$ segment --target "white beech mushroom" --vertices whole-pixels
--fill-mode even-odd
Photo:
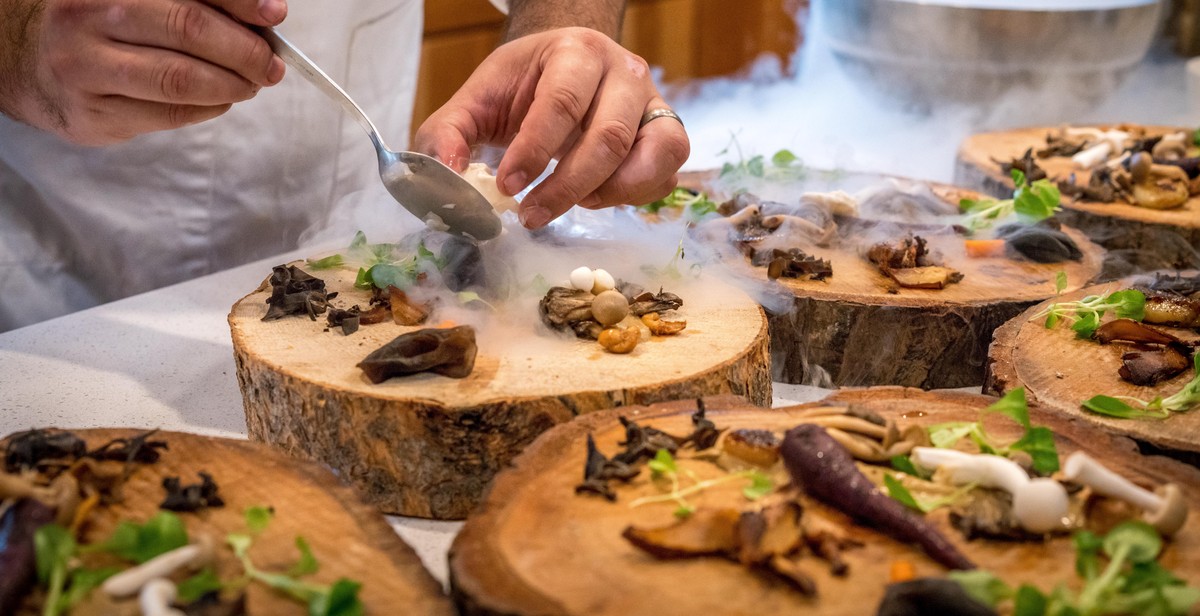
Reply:
[[[1069,499],[1065,489],[1059,482],[1048,478],[1031,478],[1017,463],[1004,457],[987,454],[972,454],[950,449],[914,447],[911,454],[912,462],[920,467],[944,472],[951,483],[958,485],[974,483],[982,486],[1002,489],[1012,496],[1013,514],[1018,523],[1029,532],[1042,533],[1063,528],[1068,514]]]
[[[1063,465],[1063,478],[1088,486],[1096,493],[1132,504],[1143,511],[1143,520],[1155,527],[1163,535],[1170,536],[1177,532],[1185,523],[1188,513],[1188,503],[1177,485],[1169,483],[1161,486],[1154,492],[1141,488],[1127,479],[1107,468],[1084,452],[1076,451],[1067,457]]]
[[[167,577],[180,568],[198,569],[210,563],[214,555],[214,549],[211,540],[205,536],[198,541],[164,553],[137,566],[117,574],[107,579],[101,586],[105,593],[114,598],[122,598],[134,595],[145,585],[156,578]]]
[[[177,586],[169,580],[164,578],[155,578],[144,584],[138,596],[140,610],[143,616],[184,616],[184,612],[174,608],[172,604],[177,596]]]

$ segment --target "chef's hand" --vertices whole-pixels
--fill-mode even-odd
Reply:
[[[500,188],[511,195],[521,191],[543,171],[552,158],[560,159],[554,173],[530,192],[521,204],[520,218],[525,227],[540,228],[576,204],[588,208],[647,203],[667,195],[677,184],[676,172],[689,156],[689,140],[681,124],[670,117],[660,118],[639,127],[639,121],[647,110],[667,107],[651,80],[646,62],[601,33],[586,28],[563,28],[521,37],[496,49],[477,69],[448,103],[429,117],[416,133],[414,146],[461,171],[470,161],[472,146],[482,144],[509,145],[497,171]]]
[[[127,140],[143,133],[180,127],[218,117],[234,103],[253,97],[261,87],[276,84],[283,78],[284,63],[272,53],[267,43],[241,23],[271,26],[282,21],[288,8],[283,0],[209,0],[8,0],[0,29],[0,112],[81,145],[103,145]]]

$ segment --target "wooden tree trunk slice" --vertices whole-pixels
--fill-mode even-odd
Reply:
[[[651,528],[671,524],[674,503],[628,507],[634,497],[660,493],[643,474],[628,485],[615,484],[618,501],[572,492],[581,479],[589,432],[602,452],[613,455],[624,435],[618,416],[675,433],[688,433],[694,403],[683,401],[644,408],[616,410],[590,415],[545,433],[498,476],[484,504],[468,520],[452,546],[450,560],[452,595],[464,614],[553,615],[767,614],[817,613],[826,616],[872,614],[882,597],[894,560],[913,562],[919,576],[940,576],[946,571],[917,549],[850,522],[848,517],[801,496],[804,511],[828,517],[866,545],[843,553],[851,568],[844,578],[832,576],[822,562],[807,555],[798,561],[816,582],[818,598],[806,598],[788,586],[719,557],[660,561],[629,544],[620,534],[628,525]],[[894,386],[837,392],[824,402],[767,411],[729,397],[707,400],[708,417],[720,428],[764,428],[781,432],[801,422],[796,413],[819,404],[855,404],[897,419],[902,427],[915,423],[924,426],[943,421],[975,421],[994,398],[954,392],[926,392]],[[1010,584],[1031,583],[1046,591],[1065,581],[1077,589],[1071,538],[1062,535],[1041,543],[976,540],[969,542],[949,526],[945,508],[927,516],[963,553]],[[1194,506],[1200,505],[1200,472],[1167,459],[1140,456],[1130,441],[1106,433],[1075,419],[1032,407],[1031,420],[1054,430],[1060,456],[1084,448],[1113,470],[1144,483],[1176,482]],[[1200,578],[1200,519],[1193,515],[1164,553],[1161,563],[1194,583]],[[688,498],[695,507],[752,506],[740,495],[741,483],[731,482]],[[997,426],[997,437],[1015,439],[1020,435],[1008,426]],[[717,472],[702,473],[699,464],[690,467],[704,479]]]
[[[947,252],[947,265],[965,274],[963,280],[940,290],[900,289],[854,248],[812,249],[811,254],[832,261],[833,276],[824,281],[779,279],[796,297],[791,312],[770,315],[772,375],[776,381],[825,387],[844,386],[899,385],[928,389],[976,386],[982,383],[988,345],[996,328],[1032,304],[1055,295],[1057,273],[1066,272],[1069,290],[1083,287],[1100,272],[1104,251],[1075,230],[1065,229],[1084,254],[1082,261],[1046,264],[1000,257],[971,258],[964,255],[960,245],[950,246],[956,253]],[[961,198],[978,198],[979,194],[949,185],[929,184],[937,195],[956,205]],[[687,175],[680,181],[701,188],[716,175],[712,171]],[[746,262],[744,274],[765,280],[766,268],[753,268]]]
[[[139,465],[122,489],[123,502],[98,508],[84,528],[83,543],[106,541],[120,521],[144,522],[155,514],[165,494],[161,484],[164,477],[178,476],[185,485],[200,482],[197,473],[204,470],[216,480],[225,507],[180,514],[192,539],[206,534],[214,540],[219,556],[213,568],[221,580],[234,580],[242,575],[242,566],[224,541],[229,533],[247,533],[243,512],[251,506],[271,506],[276,513],[266,530],[257,537],[249,553],[255,564],[270,571],[284,571],[299,558],[294,538],[304,536],[321,568],[307,580],[327,585],[342,577],[362,583],[359,595],[368,614],[392,614],[396,605],[403,605],[414,614],[451,614],[455,613],[441,586],[424,568],[415,552],[397,536],[384,517],[320,465],[291,458],[258,443],[161,431],[152,438],[166,441],[169,447],[155,464]],[[304,614],[307,607],[256,582],[246,586],[248,614]],[[75,616],[115,616],[140,614],[136,599],[116,603],[97,590],[70,613]],[[125,429],[73,430],[93,448],[117,437],[128,438],[142,432]]]
[[[313,458],[331,466],[372,503],[389,513],[441,519],[462,519],[476,503],[493,475],[538,434],[575,416],[607,408],[726,393],[740,394],[765,407],[771,400],[766,318],[757,303],[744,293],[713,280],[705,297],[687,297],[679,315],[689,323],[682,334],[643,341],[630,355],[608,354],[594,341],[535,336],[531,325],[528,338],[478,331],[479,351],[472,375],[460,380],[426,373],[371,385],[356,366],[367,354],[402,333],[419,329],[387,323],[365,326],[350,336],[324,331],[326,322],[297,316],[263,323],[268,291],[261,289],[237,302],[229,317],[250,438],[271,443],[292,454]],[[353,288],[353,271],[321,272],[328,289],[342,294],[334,303],[367,305],[367,293]]]
[[[1200,412],[1175,413],[1163,420],[1117,419],[1082,410],[1081,403],[1096,395],[1129,396],[1148,401],[1160,395],[1167,396],[1179,391],[1195,375],[1190,369],[1171,379],[1150,387],[1136,386],[1119,378],[1121,350],[1129,347],[1121,344],[1102,345],[1090,340],[1077,339],[1074,332],[1064,323],[1047,330],[1043,318],[1032,318],[1055,301],[1074,301],[1093,294],[1106,294],[1129,287],[1118,281],[1096,285],[1034,306],[998,329],[989,352],[988,373],[983,392],[997,394],[1019,387],[1025,387],[1028,397],[1044,406],[1113,432],[1166,449],[1200,453]],[[1200,335],[1188,329],[1162,328],[1187,341],[1200,340]]]
[[[1165,268],[1200,267],[1200,197],[1192,197],[1182,207],[1166,210],[1149,209],[1124,202],[1102,203],[1064,199],[1059,217],[1064,224],[1077,228],[1111,252],[1110,262],[1106,264],[1105,279],[1142,271]],[[1011,177],[1005,174],[997,161],[1006,162],[1023,155],[1026,150],[1045,146],[1047,134],[1056,131],[1057,127],[1033,127],[972,135],[961,144],[956,161],[955,182],[1003,198],[1010,197],[1014,188]],[[1052,180],[1065,180],[1074,172],[1077,183],[1087,184],[1090,171],[1074,169],[1071,159],[1066,157],[1038,158],[1038,163]],[[1183,131],[1191,133],[1191,129],[1157,126],[1145,126],[1148,135],[1158,135]],[[1096,126],[1105,130],[1113,126]]]

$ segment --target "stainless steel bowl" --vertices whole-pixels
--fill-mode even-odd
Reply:
[[[1119,86],[1126,74],[1144,57],[1159,27],[1160,0],[891,0],[815,0],[812,22],[819,40],[827,44],[846,69],[880,91],[916,106],[936,106],[943,102],[988,103],[1015,89],[1042,91],[1056,90],[1082,108],[1093,107]]]

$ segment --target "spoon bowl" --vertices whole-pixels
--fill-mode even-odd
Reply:
[[[492,206],[482,194],[456,172],[433,157],[414,152],[392,150],[387,147],[373,123],[343,89],[294,45],[271,27],[257,28],[276,54],[350,114],[367,133],[377,153],[381,180],[391,195],[407,210],[432,228],[480,241],[496,238],[502,230],[500,219]]]

